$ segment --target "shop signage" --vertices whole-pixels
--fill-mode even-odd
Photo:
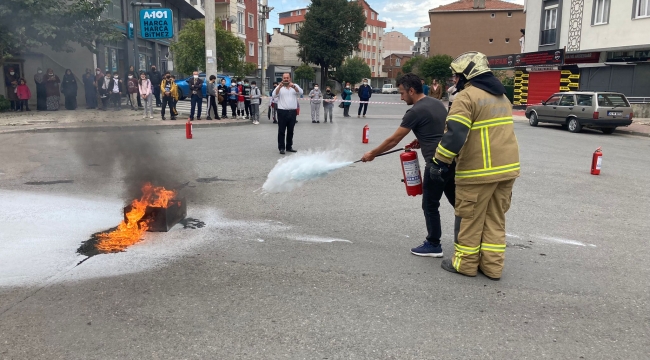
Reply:
[[[145,39],[166,39],[173,38],[174,35],[173,30],[173,13],[171,9],[160,8],[158,9],[144,9],[140,10],[140,21],[141,37]]]
[[[600,52],[587,52],[589,53],[565,54],[565,64],[569,64],[590,63],[598,63],[600,58]]]
[[[491,68],[506,68],[530,66],[549,65],[551,66],[556,65],[563,65],[565,54],[563,49],[552,50],[528,53],[493,56],[487,57]]]

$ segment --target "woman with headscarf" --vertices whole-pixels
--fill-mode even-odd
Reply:
[[[86,103],[86,109],[95,109],[97,106],[97,97],[95,85],[95,76],[91,73],[91,69],[87,68],[85,73],[82,78],[84,86],[85,97]]]
[[[16,73],[13,67],[9,67],[8,71],[5,75],[5,82],[7,98],[11,104],[11,111],[19,111],[21,103],[16,93],[20,75]]]
[[[59,87],[61,82],[57,75],[54,74],[53,69],[49,68],[47,71],[45,78],[46,94],[46,106],[48,111],[55,111],[59,109],[60,94]]]
[[[37,110],[42,111],[47,110],[46,93],[45,76],[44,78],[43,70],[39,67],[37,70],[37,74],[34,75],[34,80],[36,84],[37,96]]]
[[[75,77],[70,69],[66,69],[61,87],[62,92],[65,97],[65,108],[68,110],[75,110],[77,107],[77,94],[78,88]]]

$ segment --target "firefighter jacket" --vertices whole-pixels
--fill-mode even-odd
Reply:
[[[446,122],[446,130],[436,150],[435,158],[439,161],[449,164],[456,158],[456,184],[478,184],[499,182],[516,178],[520,175],[519,149],[514,130],[511,105],[506,95],[496,96],[474,86],[470,83],[456,96]]]
[[[165,96],[165,95],[168,91],[174,100],[179,100],[178,88],[174,80],[171,80],[163,79],[160,85],[162,95]],[[169,85],[167,84],[169,81]]]

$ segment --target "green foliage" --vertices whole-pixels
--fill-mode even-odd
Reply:
[[[345,0],[313,0],[309,6],[305,17],[305,21],[298,35],[299,51],[298,55],[303,62],[315,64],[321,67],[321,83],[325,83],[329,78],[329,67],[338,67],[342,64],[346,56],[350,55],[354,50],[358,50],[358,44],[361,39],[361,33],[365,27],[365,17],[363,13],[363,9],[357,2]]]
[[[0,61],[34,48],[47,45],[55,51],[73,52],[74,50],[70,43],[77,43],[92,51],[96,51],[94,40],[109,41],[120,39],[122,35],[114,27],[115,21],[104,17],[99,17],[108,5],[109,0],[1,0],[0,5]]]
[[[9,109],[11,105],[10,101],[5,98],[4,96],[0,95],[0,112],[5,111]]]
[[[174,54],[175,66],[180,73],[189,74],[199,68],[205,68],[205,25],[204,20],[191,20],[186,23],[179,33],[178,42],[173,42],[171,46],[172,53]],[[219,21],[215,25],[215,29],[217,48],[216,55],[218,68],[223,71],[227,71],[244,76],[249,74],[258,66],[254,64],[254,69],[250,70],[251,66],[241,59],[244,58],[246,48],[244,43],[233,33],[223,28]]]
[[[234,73],[235,77],[242,78],[243,78],[251,74],[258,68],[257,64],[248,62],[240,61],[239,61],[231,71]]]
[[[335,79],[342,83],[347,82],[354,84],[358,83],[364,78],[371,78],[371,69],[363,59],[358,57],[353,58],[348,60],[342,65],[338,67],[335,73]]]
[[[493,73],[495,77],[496,77],[501,81],[504,86],[514,85],[514,74],[512,74],[512,71],[502,70],[492,70]]]
[[[406,61],[402,67],[402,72],[407,73],[412,72],[424,79],[428,80],[436,79],[440,82],[445,83],[447,79],[451,76],[450,65],[453,60],[453,58],[447,55],[437,55],[432,57],[426,58],[422,56],[416,56]]]
[[[315,73],[314,69],[307,64],[302,64],[302,65],[295,69],[294,72],[294,80],[298,81],[303,80],[307,81],[311,81],[314,79],[314,75]]]

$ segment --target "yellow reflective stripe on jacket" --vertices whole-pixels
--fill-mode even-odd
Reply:
[[[457,156],[457,154],[450,151],[445,148],[440,144],[439,143],[437,150],[440,154],[448,158],[453,158]]]
[[[468,128],[472,128],[472,124],[470,119],[461,115],[450,115],[452,116],[448,116],[447,121],[455,121],[460,123],[468,127]]]
[[[505,252],[506,246],[505,244],[494,244],[482,243],[481,246],[481,251],[501,252]]]
[[[475,247],[471,247],[463,246],[459,244],[454,244],[455,246],[456,251],[462,253],[469,255],[478,253],[480,249],[480,246]]]
[[[488,129],[486,128],[482,128],[481,131],[481,142],[482,146],[483,164],[485,169],[491,168],[492,166],[492,162],[490,149],[490,145]]]
[[[520,163],[519,162],[511,164],[491,168],[483,169],[472,170],[462,171],[456,171],[456,178],[464,178],[486,176],[500,174],[508,172],[520,170]]]
[[[489,127],[502,125],[511,124],[513,123],[513,118],[511,117],[504,117],[500,118],[496,118],[485,120],[477,121],[471,126],[471,130],[474,130],[481,129]]]

